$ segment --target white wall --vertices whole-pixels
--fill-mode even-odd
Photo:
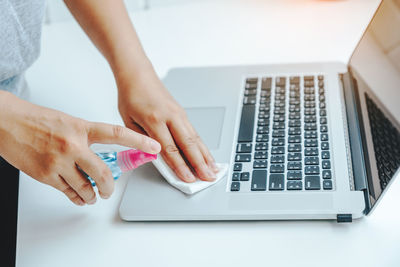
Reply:
[[[205,1],[203,0],[124,0],[127,7],[128,11],[140,10],[152,8],[161,6],[165,6],[179,4],[183,4],[191,2],[200,1]],[[63,0],[47,0],[47,5],[46,22],[49,23],[60,21],[64,21],[73,18],[65,6]]]

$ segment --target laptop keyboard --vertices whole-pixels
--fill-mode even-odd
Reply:
[[[265,191],[307,191],[316,190],[329,191],[333,189],[330,148],[324,85],[324,78],[321,74],[317,76],[266,77],[259,78],[255,77],[246,79],[239,130],[230,186],[230,190],[234,192]]]
[[[377,166],[381,189],[384,190],[392,177],[400,166],[400,136],[399,132],[388,119],[367,94],[365,94],[369,119],[374,147]]]

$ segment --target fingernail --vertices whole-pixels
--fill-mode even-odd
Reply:
[[[211,162],[211,168],[216,174],[219,170],[219,169],[215,162],[213,162],[215,161]]]
[[[209,169],[208,171],[207,169],[208,178],[212,179],[210,180],[215,180],[216,178],[216,176],[214,172],[213,172]]]
[[[186,168],[187,169],[182,170],[182,175],[186,182],[194,182],[196,179],[192,173],[191,171]]]
[[[75,203],[80,206],[84,206],[86,203],[82,200],[78,200],[78,203]]]
[[[152,150],[153,151],[155,152],[153,153],[159,153],[161,149],[161,145],[156,141],[152,140],[150,140],[150,146]]]
[[[111,196],[108,195],[105,195],[100,192],[99,193],[100,197],[103,199],[107,199]]]
[[[96,203],[97,199],[96,197],[86,203],[90,204],[88,205],[92,205]]]

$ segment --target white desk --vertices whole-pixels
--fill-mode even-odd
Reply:
[[[70,203],[65,196],[52,188],[41,184],[23,174],[20,183],[20,192],[17,259],[17,266],[244,266],[400,266],[400,226],[400,179],[395,182],[373,215],[350,224],[320,221],[312,222],[255,222],[129,223],[121,221],[118,215],[118,208],[127,179],[126,175],[117,180],[115,194],[108,201],[100,200],[95,206],[77,207]],[[377,5],[377,0],[318,1],[308,0],[271,0],[267,1],[234,1],[229,5],[209,2],[156,9],[134,13],[132,17],[145,48],[160,75],[164,75],[169,68],[190,65],[194,66],[315,61],[328,60],[347,60],[358,39]],[[75,23],[67,22],[44,27],[42,56],[27,74],[32,90],[32,102],[51,107],[85,119],[115,123],[122,123],[117,111],[115,86],[112,75],[105,61],[90,43]]]

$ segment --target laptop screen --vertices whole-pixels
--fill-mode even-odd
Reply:
[[[354,52],[350,60],[350,68],[357,85],[362,124],[364,147],[366,147],[365,156],[371,203],[373,206],[390,183],[400,166],[400,136],[399,131],[400,107],[399,103],[400,99],[400,0],[383,0],[371,22]]]

